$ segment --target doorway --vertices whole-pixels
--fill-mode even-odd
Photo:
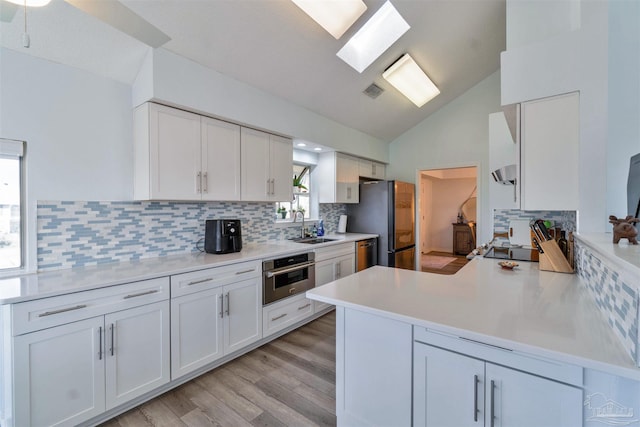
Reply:
[[[477,229],[478,167],[474,166],[425,170],[420,172],[419,192],[420,196],[419,208],[420,250],[420,270],[442,274],[454,274],[468,262],[465,256],[477,246]]]

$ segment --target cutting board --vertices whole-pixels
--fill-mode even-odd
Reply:
[[[530,219],[526,219],[522,220],[511,220],[509,223],[509,241],[511,245],[531,246],[530,224]]]

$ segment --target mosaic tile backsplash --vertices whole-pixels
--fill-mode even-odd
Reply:
[[[508,232],[509,226],[509,221],[523,219],[542,219],[552,221],[568,233],[568,232],[576,230],[576,211],[530,211],[501,209],[494,209],[494,233],[503,233]]]
[[[243,243],[261,243],[298,236],[299,228],[276,225],[274,204],[267,202],[221,202],[199,203],[155,202],[98,202],[56,201],[52,202],[39,202],[37,208],[37,219],[38,243],[37,254],[39,271],[85,266],[194,252],[198,251],[196,244],[204,235],[205,220],[216,218],[239,218],[242,222]],[[346,213],[346,205],[320,205],[320,215],[324,221],[326,233],[335,232],[340,214]]]
[[[636,363],[640,365],[639,344],[639,319],[640,307],[639,290],[636,283],[632,283],[629,279],[620,275],[614,266],[601,259],[586,246],[576,240],[576,270],[597,306],[617,337],[621,340],[625,348]]]

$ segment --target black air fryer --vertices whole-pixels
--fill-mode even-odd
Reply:
[[[224,219],[215,219],[213,220],[206,220],[205,227],[205,250],[207,253],[220,254],[239,252],[242,248],[242,244],[240,220]]]

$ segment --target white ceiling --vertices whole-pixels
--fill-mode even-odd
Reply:
[[[346,125],[386,141],[391,141],[492,73],[499,69],[499,53],[505,49],[505,0],[391,0],[412,28],[360,75],[335,55],[339,49],[382,4],[384,0],[364,0],[369,8],[340,40],[336,40],[313,21],[289,0],[122,0],[125,5],[171,37],[164,48]],[[29,9],[27,17],[31,48],[22,48],[23,10],[18,10],[12,22],[0,24],[1,46],[89,71],[131,84],[149,47],[60,0],[53,0],[47,7]],[[401,55],[409,52],[440,89],[442,93],[420,109],[416,107],[381,78],[382,72]],[[386,90],[374,101],[361,92],[373,82]]]

